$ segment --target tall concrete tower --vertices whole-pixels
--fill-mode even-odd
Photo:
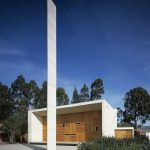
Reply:
[[[47,150],[55,150],[56,148],[56,8],[52,0],[47,0],[47,46],[48,64],[48,81],[47,102],[47,110],[48,108],[47,115]]]

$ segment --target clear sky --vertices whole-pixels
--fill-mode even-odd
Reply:
[[[90,85],[94,79],[99,78],[103,79],[105,90],[104,98],[113,106],[116,107],[123,106],[123,98],[126,92],[130,89],[138,86],[142,86],[150,92],[150,10],[149,8],[150,4],[149,0],[84,0],[54,0],[57,7],[57,80],[58,86],[64,87],[69,95],[70,99],[72,96],[72,91],[76,85],[78,91],[85,82],[90,88]],[[27,80],[35,79],[39,85],[47,78],[46,26],[46,0],[1,0],[0,3],[0,80],[1,82],[9,85],[19,74],[23,74]]]

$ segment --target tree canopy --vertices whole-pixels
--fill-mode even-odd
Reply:
[[[137,87],[137,88],[132,89],[128,91],[125,95],[124,101],[124,105],[125,111],[123,112],[124,118],[124,122],[126,122],[132,125],[136,128],[137,128],[143,125],[149,118],[150,120],[150,114],[149,110],[150,106],[150,96],[148,92],[148,91],[141,87]]]
[[[31,104],[31,100],[29,96],[29,90],[28,85],[25,79],[21,74],[20,76],[18,76],[16,80],[11,84],[11,97],[15,103],[15,110],[16,112],[20,112],[20,111],[24,113],[25,117],[26,120],[27,118],[27,113],[29,109],[29,107]]]
[[[58,106],[65,105],[69,104],[69,99],[67,94],[66,93],[64,88],[59,87],[58,89],[57,87],[57,94],[56,92],[57,96],[57,99],[56,97],[57,103],[56,101],[57,105]]]
[[[104,94],[104,90],[103,83],[102,79],[99,78],[95,80],[94,81],[91,85],[91,100],[96,100],[101,99],[103,94]]]
[[[35,108],[39,108],[37,109],[42,108],[46,108],[47,106],[47,81],[44,81],[41,88],[37,87],[39,88],[36,88],[36,93],[35,91],[36,96],[35,100],[33,102],[33,107]]]
[[[85,84],[84,84],[80,91],[80,101],[83,102],[89,101],[89,89],[87,85]]]
[[[22,75],[19,75],[15,81],[13,82],[12,83],[10,87],[7,86],[0,83],[0,122],[2,122],[3,126],[3,130],[9,135],[11,143],[13,140],[14,142],[17,135],[21,135],[20,136],[27,132],[27,117],[28,111],[29,109],[38,108],[42,108],[47,107],[47,81],[44,81],[42,85],[42,87],[39,87],[34,80],[32,80],[28,82],[25,79]]]
[[[10,89],[9,87],[5,85],[0,82],[0,122],[5,119],[11,115],[12,115],[14,108],[14,101],[11,99],[10,94]]]
[[[16,138],[16,136],[20,136],[27,132],[26,130],[27,128],[27,123],[25,119],[24,121],[24,117],[23,113],[15,113],[15,114],[9,117],[3,121],[3,123],[2,128],[5,133],[7,133],[11,143],[15,142]]]

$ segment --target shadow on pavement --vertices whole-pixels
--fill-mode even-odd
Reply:
[[[39,147],[34,145],[28,144],[21,144],[23,145],[30,148],[34,150],[48,150],[45,148]]]

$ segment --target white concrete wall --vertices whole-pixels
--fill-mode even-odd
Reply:
[[[117,128],[117,110],[112,108],[108,103],[104,100],[102,104],[102,136],[107,136],[111,137],[114,136],[114,129]]]
[[[150,132],[146,132],[146,135],[149,139],[150,142]]]
[[[29,111],[28,114],[28,143],[36,142],[40,142],[40,144],[43,140],[43,128],[42,121],[42,117],[39,117],[41,116],[35,114],[31,111]]]
[[[55,150],[56,148],[56,8],[52,0],[47,0],[47,29],[48,33],[47,38],[47,46],[48,52],[47,50],[48,56],[48,87],[47,104],[47,110],[48,108],[47,115],[48,116],[47,123],[48,123],[47,128],[47,149],[50,150]]]

